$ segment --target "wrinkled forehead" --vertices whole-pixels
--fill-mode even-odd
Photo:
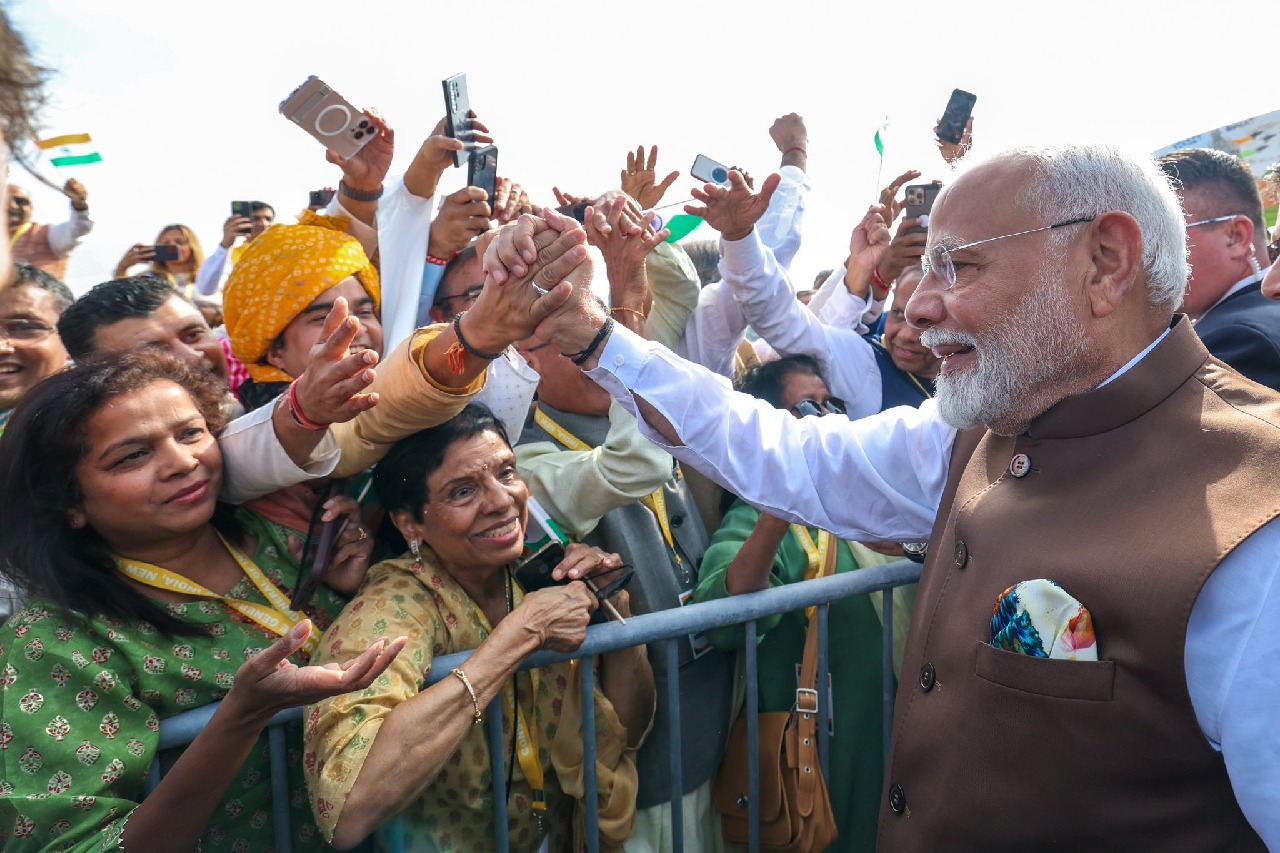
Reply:
[[[941,190],[931,212],[928,228],[928,245],[950,248],[1032,227],[1025,203],[1027,191],[1036,177],[1035,164],[1027,158],[1010,156],[989,160],[966,171]]]

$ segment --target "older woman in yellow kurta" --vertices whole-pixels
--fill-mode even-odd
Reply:
[[[385,635],[410,637],[397,665],[363,693],[313,706],[307,715],[305,767],[317,820],[326,837],[341,848],[353,845],[395,814],[402,813],[408,849],[476,851],[494,848],[489,750],[479,718],[492,700],[501,696],[511,850],[533,852],[549,832],[553,850],[581,849],[581,817],[574,819],[575,801],[583,795],[580,677],[572,663],[517,673],[522,661],[539,648],[569,650],[579,646],[597,599],[581,581],[525,594],[510,571],[523,549],[528,493],[501,425],[483,406],[471,405],[454,420],[398,442],[374,474],[377,493],[414,554],[374,566],[361,590],[330,628],[317,654],[320,663],[345,661]],[[597,760],[601,841],[604,849],[619,848],[632,831],[637,780],[633,755],[648,728],[654,707],[652,674],[642,647],[602,655],[596,692]],[[585,546],[570,545],[563,566],[593,572],[617,568],[619,558]],[[463,667],[426,690],[421,686],[436,656],[476,648]],[[626,614],[626,593],[620,591],[611,602]]]

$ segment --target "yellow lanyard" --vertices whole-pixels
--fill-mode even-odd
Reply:
[[[833,534],[825,531],[819,531],[817,544],[811,539],[806,528],[798,524],[792,524],[791,527],[805,552],[808,559],[808,569],[804,580],[811,580],[824,575],[829,550],[834,540]],[[810,606],[806,612],[807,618],[812,618],[817,606]]]
[[[662,486],[640,500],[655,515],[664,538],[676,560],[678,566],[683,566],[683,561],[675,545],[668,517],[664,492]],[[558,424],[538,407],[535,411],[535,422],[569,449],[590,451],[591,447]]]
[[[30,231],[34,223],[30,221],[28,221],[18,228],[18,230],[10,237],[10,249],[24,236]]]
[[[270,603],[271,608],[252,602],[220,595],[183,576],[152,564],[128,560],[117,556],[116,561],[118,570],[139,583],[152,587],[200,597],[216,599],[273,633],[282,636],[305,618],[305,614],[290,609],[288,599],[246,555],[219,534],[224,545],[252,582]],[[303,647],[308,656],[314,654],[320,644],[320,632],[314,628]]]
[[[539,748],[537,731],[530,725],[524,710],[518,703],[514,677],[503,688],[504,706],[510,706],[515,733],[517,756],[523,773],[533,792],[532,807],[536,813],[546,812],[546,798],[544,782],[544,771],[538,755]],[[539,687],[539,678],[535,669],[530,671],[532,698],[536,714],[536,705]],[[487,635],[492,633],[492,629],[482,609],[472,601],[481,626]],[[522,600],[523,596],[518,586],[512,585],[511,590],[512,611]]]

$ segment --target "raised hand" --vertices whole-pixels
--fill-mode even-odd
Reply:
[[[411,194],[423,198],[429,198],[435,194],[440,179],[446,170],[454,166],[453,153],[478,144],[486,145],[494,142],[486,125],[478,120],[472,110],[469,114],[473,130],[470,142],[450,137],[446,132],[447,118],[441,119],[420,147],[404,176],[405,187]]]
[[[680,175],[680,171],[674,171],[667,175],[660,183],[656,183],[656,162],[658,150],[656,145],[651,147],[646,164],[643,144],[634,153],[627,151],[627,167],[621,173],[621,190],[637,201],[641,208],[649,209],[658,205],[667,190]]]
[[[849,267],[864,270],[868,276],[879,266],[887,253],[891,242],[889,230],[885,220],[886,210],[883,205],[872,205],[851,234],[850,245]]]
[[[729,174],[730,185],[726,187],[714,184],[706,184],[704,188],[692,190],[692,196],[702,205],[686,205],[684,209],[689,214],[702,217],[706,222],[721,233],[724,239],[732,241],[746,237],[768,208],[770,200],[781,179],[780,174],[772,174],[766,179],[758,193],[753,192],[740,172],[732,169]]]
[[[368,110],[364,113],[378,131],[376,136],[351,158],[345,161],[330,149],[326,151],[326,160],[342,169],[344,183],[351,189],[363,192],[375,192],[380,190],[391,165],[394,153],[394,132],[375,111]]]
[[[507,178],[499,177],[495,192],[494,209],[491,214],[492,218],[500,223],[505,224],[526,213],[534,213],[534,208],[525,189],[519,184]]]
[[[908,182],[920,177],[921,172],[917,170],[908,170],[897,177],[880,192],[879,204],[885,208],[885,218],[886,224],[890,224],[897,218],[906,203],[897,199],[898,193],[902,186]]]
[[[448,259],[468,245],[472,239],[488,230],[490,213],[485,190],[478,187],[467,186],[445,197],[431,227],[427,253],[437,258]]]
[[[116,267],[115,274],[117,278],[124,277],[130,268],[140,263],[149,262],[154,258],[155,250],[154,246],[139,244],[133,244],[126,252]]]
[[[935,137],[935,142],[942,157],[949,165],[953,165],[968,152],[972,144],[973,116],[967,120],[966,126],[959,143],[953,143],[942,140],[936,136],[941,119],[938,119],[934,129]]]
[[[223,237],[219,244],[229,250],[238,238],[247,235],[252,225],[252,221],[247,217],[233,215],[224,220]]]
[[[361,655],[343,664],[297,666],[287,659],[301,648],[314,629],[309,619],[304,619],[285,635],[239,668],[232,688],[223,703],[246,717],[263,724],[281,710],[318,702],[329,697],[366,688],[387,668],[407,642],[405,636],[389,641],[385,637],[376,641]]]
[[[917,218],[907,218],[900,223],[888,248],[877,267],[884,282],[891,283],[908,267],[918,262],[923,255],[927,240],[927,231],[912,231],[920,226],[921,220]]]
[[[782,156],[783,165],[789,164],[804,168],[807,163],[807,147],[808,143],[807,128],[802,117],[795,113],[790,113],[776,118],[769,130],[770,135]]]
[[[295,392],[298,405],[307,419],[319,423],[336,423],[351,420],[360,412],[371,408],[379,401],[376,393],[362,393],[376,378],[374,367],[378,360],[378,354],[372,350],[364,350],[349,354],[348,349],[360,331],[359,319],[350,315],[346,298],[338,297],[326,318],[318,342],[311,350],[308,366],[296,381]]]
[[[86,189],[82,183],[75,178],[71,178],[64,185],[62,189],[63,194],[67,197],[75,209],[81,211],[87,210],[88,206],[87,201],[88,194]]]

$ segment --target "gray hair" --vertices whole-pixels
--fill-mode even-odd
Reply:
[[[1125,211],[1137,220],[1143,239],[1143,265],[1147,280],[1147,299],[1151,305],[1175,310],[1182,304],[1189,273],[1186,229],[1181,204],[1170,180],[1149,156],[1103,145],[1077,145],[1018,147],[993,156],[1002,159],[1016,156],[1033,162],[1035,173],[1031,182],[1014,200],[1015,207],[1038,215],[1046,224],[1078,216],[1099,215],[1111,211]],[[1055,248],[1063,247],[1071,234],[1054,233],[1049,245]],[[966,171],[976,165],[965,162]]]

